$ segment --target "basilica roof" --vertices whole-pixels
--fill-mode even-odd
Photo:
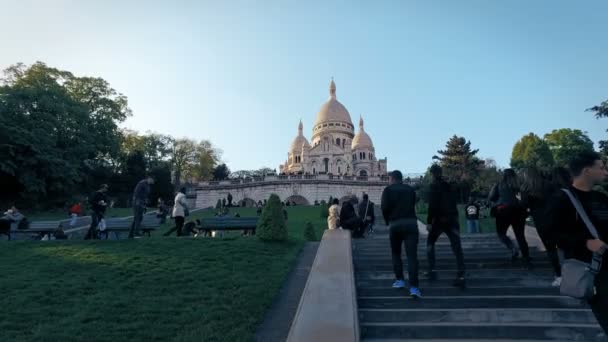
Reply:
[[[373,148],[373,144],[371,139],[369,135],[364,131],[364,123],[363,118],[360,118],[359,126],[359,130],[358,132],[355,136],[352,141],[352,148],[353,150],[357,149],[366,148]]]
[[[332,78],[329,90],[330,96],[328,100],[322,105],[317,115],[316,120],[314,126],[324,123],[329,122],[338,122],[347,123],[351,125],[352,123],[350,115],[346,108],[336,99],[336,86]]]
[[[310,144],[306,138],[303,134],[303,125],[301,121],[300,122],[298,126],[298,134],[294,140],[293,141],[290,148],[290,152],[301,152],[301,151],[303,144],[305,148],[310,148]]]

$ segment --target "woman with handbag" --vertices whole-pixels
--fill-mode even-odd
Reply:
[[[564,252],[564,260],[562,266],[562,280],[560,288],[561,294],[588,301],[595,316],[604,332],[608,334],[608,259],[606,251],[608,238],[608,197],[601,192],[592,190],[594,186],[602,184],[608,176],[604,163],[597,152],[586,152],[573,157],[570,163],[570,171],[573,177],[572,186],[562,190],[552,203],[549,215],[551,222],[551,228],[555,234],[558,245]]]
[[[511,240],[506,234],[510,225],[512,227],[522,254],[525,265],[529,268],[531,260],[529,253],[529,248],[525,236],[525,223],[527,215],[526,209],[521,205],[519,197],[520,195],[520,186],[516,174],[513,169],[505,169],[503,172],[503,177],[501,181],[493,187],[488,200],[494,203],[491,213],[496,219],[496,228],[499,239],[511,250],[512,261],[515,261],[519,256],[519,252]]]

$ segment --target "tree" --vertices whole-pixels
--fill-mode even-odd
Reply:
[[[511,161],[510,163],[512,168],[518,169],[532,167],[539,169],[548,169],[552,167],[554,163],[554,159],[548,144],[534,133],[529,133],[516,142],[512,151]]]
[[[210,141],[202,140],[197,145],[193,164],[190,168],[191,176],[197,179],[198,181],[209,180],[213,179],[213,172],[215,167],[219,162],[221,151],[213,146]]]
[[[256,234],[261,240],[268,241],[286,241],[288,236],[285,220],[282,210],[283,210],[280,199],[276,194],[272,194],[268,200],[268,204],[264,208],[256,229]]]
[[[213,171],[213,178],[217,180],[223,180],[227,179],[230,174],[230,171],[224,162],[221,164],[216,166]]]
[[[5,70],[0,89],[0,175],[3,185],[3,195],[12,200],[19,199],[27,206],[46,204],[61,204],[73,194],[85,188],[89,178],[86,172],[108,160],[117,156],[119,151],[120,133],[117,125],[131,114],[126,98],[111,88],[107,82],[99,78],[75,77],[72,73],[52,68],[40,61],[28,67],[23,64],[14,65]]]
[[[314,225],[309,221],[307,221],[305,225],[304,234],[304,240],[307,241],[317,241],[317,239]]]
[[[589,111],[594,112],[597,119],[602,118],[608,117],[608,100],[603,102],[599,105],[589,108],[586,110]],[[602,140],[600,141],[599,142],[599,146],[600,150],[603,155],[608,155],[608,140]]]
[[[551,133],[545,134],[544,139],[552,153],[556,165],[563,166],[567,166],[572,157],[586,151],[593,151],[593,141],[583,132],[581,130],[575,129],[562,128],[562,129],[553,130]]]
[[[150,203],[156,204],[157,199],[160,198],[167,202],[171,201],[173,199],[174,189],[173,185],[171,182],[171,170],[169,162],[159,162],[157,165],[150,169],[149,173],[155,180],[154,186],[151,187],[150,198],[149,197]]]
[[[184,175],[188,175],[196,159],[196,145],[193,140],[183,138],[175,141],[173,145],[172,152],[171,161],[174,174],[174,183],[176,188],[180,186]]]
[[[439,156],[433,156],[433,159],[438,160],[443,170],[443,174],[446,179],[456,182],[459,182],[469,180],[474,177],[477,173],[480,161],[476,156],[478,149],[472,150],[471,147],[471,142],[466,140],[465,138],[454,135],[450,138],[446,144],[446,150],[438,150]]]
[[[483,166],[479,171],[478,175],[475,179],[472,191],[476,192],[477,194],[482,196],[487,197],[493,186],[499,182],[501,178],[501,174],[496,165],[495,161],[492,159],[486,159]]]
[[[445,150],[438,150],[439,155],[432,158],[438,161],[443,170],[443,175],[445,179],[456,184],[460,191],[460,202],[465,201],[472,185],[473,179],[477,176],[479,168],[482,163],[476,155],[479,151],[471,149],[471,142],[462,137],[454,135],[447,141]]]

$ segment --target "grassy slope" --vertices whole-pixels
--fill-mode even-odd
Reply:
[[[74,241],[60,242],[0,241],[0,264],[4,266],[0,286],[4,292],[0,299],[0,341],[124,341],[135,340],[158,341],[246,341],[251,339],[256,327],[282,283],[303,243],[302,232],[307,218],[314,222],[318,232],[323,229],[325,220],[319,218],[319,207],[290,207],[288,226],[291,241],[283,244],[262,242],[253,237],[233,237],[221,239],[162,238],[158,232],[150,239],[111,241]],[[255,216],[255,209],[240,208],[231,210],[245,216]],[[213,215],[207,211],[194,214],[192,218]]]

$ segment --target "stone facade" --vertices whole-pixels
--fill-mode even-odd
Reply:
[[[201,182],[196,190],[196,208],[214,207],[219,199],[226,198],[229,192],[233,197],[233,203],[241,205],[252,206],[259,201],[264,201],[273,193],[278,195],[281,201],[293,201],[300,205],[310,205],[317,201],[326,201],[331,197],[342,199],[356,195],[360,200],[363,193],[367,193],[371,201],[379,205],[383,189],[388,185],[388,177],[359,177],[345,176],[341,177],[328,175],[313,175],[305,176],[298,175],[294,176],[267,176],[261,179],[247,181],[237,180],[214,182]]]
[[[336,98],[336,85],[332,79],[329,90],[330,97],[320,108],[312,132],[312,143],[311,145],[303,134],[303,125],[301,121],[298,126],[298,132],[289,149],[285,163],[279,166],[281,174],[321,174],[367,176],[381,176],[387,174],[387,159],[377,159],[375,149],[370,137],[364,129],[364,121],[360,117],[359,124],[359,131],[355,134],[354,128],[349,112]]]

